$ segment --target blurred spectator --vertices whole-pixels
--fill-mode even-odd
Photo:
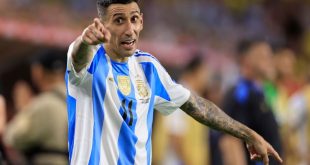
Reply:
[[[276,81],[278,93],[278,96],[275,107],[276,112],[275,114],[280,125],[284,124],[288,122],[288,116],[289,118],[288,111],[289,113],[288,106],[289,98],[295,93],[302,87],[300,83],[300,82],[297,81],[297,78],[295,69],[296,59],[295,55],[293,51],[287,48],[282,48],[278,50],[277,50],[275,54],[274,60],[276,68],[277,78],[276,76]]]
[[[279,122],[283,141],[286,145],[284,147],[285,158],[287,164],[292,164],[301,165],[306,164],[307,143],[306,136],[307,114],[307,106],[303,91],[302,90],[302,85],[297,76],[297,73],[295,68],[296,64],[296,56],[294,52],[290,49],[286,48],[280,48],[275,54],[275,61],[277,72],[277,77],[276,81],[277,85],[278,95],[276,102],[275,113]]]
[[[309,163],[307,159],[308,159],[308,151],[309,153],[307,134],[307,130],[310,127],[307,127],[308,115],[308,108],[307,97],[305,97],[305,91],[301,90],[292,95],[288,100],[286,110],[288,110],[287,114],[288,114],[287,120],[281,126],[281,131],[284,143],[286,144],[284,148],[285,158],[287,164],[306,165]]]
[[[1,137],[0,146],[0,164],[3,164],[6,158],[5,153],[4,147],[2,143],[2,137],[6,124],[6,108],[5,101],[4,97],[0,95],[0,139]]]
[[[263,91],[262,85],[264,81],[273,77],[274,73],[272,61],[272,51],[270,46],[264,40],[257,40],[246,40],[239,43],[238,50],[238,58],[240,66],[240,79],[235,86],[228,91],[224,99],[223,109],[225,110],[228,115],[253,129],[261,135],[280,153],[282,153],[280,136],[279,135],[276,120],[270,107],[267,105]],[[254,165],[258,162],[250,161],[245,148],[240,141],[233,137],[224,134],[219,141],[220,150],[223,156],[223,162],[225,165],[230,164],[234,164],[243,165],[245,164]],[[270,165],[279,164],[273,159],[270,160]]]
[[[34,84],[37,86],[41,93],[40,95],[35,98],[32,102],[23,107],[9,124],[4,135],[4,141],[7,145],[23,152],[26,156],[30,164],[35,165],[40,164],[49,164],[56,165],[68,164],[67,141],[67,125],[66,102],[66,92],[64,82],[65,60],[66,52],[62,51],[48,50],[41,54],[33,61],[31,70]],[[23,86],[21,89],[26,89]]]
[[[12,95],[14,103],[14,106],[17,111],[25,110],[24,107],[28,105],[27,104],[31,103],[33,96],[34,95],[32,90],[30,86],[26,81],[20,80],[14,84],[13,91],[13,95]]]
[[[208,164],[208,142],[207,138],[208,136],[208,132],[206,128],[202,125],[181,111],[177,111],[172,114],[166,118],[165,123],[168,130],[168,145],[163,164],[176,165],[182,164],[185,165],[203,165]],[[191,61],[185,66],[184,70],[178,81],[192,91],[202,96],[205,94],[208,77],[208,72],[204,58],[200,55],[195,55]]]
[[[305,139],[306,137],[306,144],[303,144],[302,148],[305,149],[305,150],[302,156],[303,156],[304,159],[302,160],[306,162],[306,164],[310,164],[310,83],[309,81],[305,87],[304,87],[302,91],[303,91],[304,102],[306,107],[307,111],[305,115],[306,115],[306,125],[304,129],[305,132],[304,137]]]
[[[0,136],[2,136],[6,125],[6,108],[5,101],[4,97],[0,95]]]

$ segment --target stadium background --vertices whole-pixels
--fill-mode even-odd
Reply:
[[[205,59],[205,63],[208,67],[209,82],[206,86],[206,93],[212,96],[215,102],[220,103],[223,94],[238,78],[238,68],[235,58],[235,46],[243,38],[259,36],[270,42],[273,46],[284,45],[293,52],[296,59],[294,81],[302,85],[296,92],[308,92],[305,88],[309,85],[310,71],[310,0],[304,0],[191,0],[146,0],[140,2],[145,22],[144,29],[139,47],[143,50],[153,54],[165,65],[172,77],[177,80],[183,69],[198,51]],[[2,120],[10,121],[17,112],[14,103],[13,87],[16,82],[23,80],[32,86],[29,69],[29,59],[38,52],[47,48],[66,49],[69,45],[96,16],[96,9],[95,2],[86,0],[0,0],[0,92],[6,100],[7,106],[7,116],[1,116]],[[162,155],[155,150],[153,159],[161,159]],[[301,159],[308,159],[307,164],[310,164],[310,151]],[[159,132],[163,139],[165,135],[156,129],[157,125],[155,124],[155,132]],[[208,152],[213,152],[211,147]]]

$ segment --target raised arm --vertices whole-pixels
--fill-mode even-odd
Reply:
[[[73,65],[76,72],[79,72],[87,65],[90,60],[96,45],[102,43],[106,42],[110,39],[110,35],[111,36],[109,32],[100,21],[98,18],[95,18],[93,23],[90,25],[83,31],[82,35],[77,38],[74,43],[72,53]]]
[[[205,125],[217,130],[222,131],[238,138],[244,141],[247,145],[249,151],[251,155],[251,159],[256,160],[263,160],[264,164],[267,165],[269,164],[269,160],[268,155],[275,157],[280,163],[282,160],[278,154],[268,142],[267,142],[259,135],[254,131],[239,122],[234,120],[227,115],[219,108],[215,104],[194,94],[191,94],[190,98],[185,104],[181,106],[181,109],[196,120]]]

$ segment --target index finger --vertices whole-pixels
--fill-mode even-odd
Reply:
[[[280,157],[278,153],[274,150],[274,148],[270,146],[268,150],[270,151],[268,151],[270,155],[274,157],[275,159],[281,163],[283,162],[282,158]]]
[[[94,20],[95,26],[99,31],[105,35],[107,35],[108,31],[101,22],[99,18],[95,18]]]
[[[95,18],[94,21],[95,27],[101,32],[105,32],[103,30],[105,29],[99,18]]]

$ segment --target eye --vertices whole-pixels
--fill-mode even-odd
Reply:
[[[113,21],[116,22],[118,24],[122,24],[124,21],[124,19],[120,17],[117,18]]]
[[[131,18],[131,22],[135,23],[136,22],[138,21],[139,17],[138,16],[134,16]]]

